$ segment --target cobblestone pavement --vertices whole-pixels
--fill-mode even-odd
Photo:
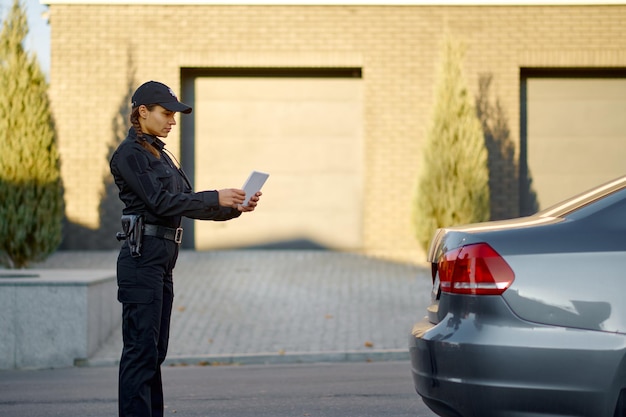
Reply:
[[[413,323],[425,314],[431,283],[428,269],[424,266],[392,262],[353,254],[319,250],[243,250],[202,252],[182,250],[174,273],[175,297],[168,357],[168,363],[274,363],[369,360],[408,360],[408,339]],[[110,269],[114,274],[117,251],[59,251],[35,268],[77,268]],[[87,364],[92,366],[116,364],[121,351],[121,328],[118,328]]]

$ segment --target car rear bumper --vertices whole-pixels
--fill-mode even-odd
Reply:
[[[439,324],[433,325],[425,319],[415,325],[410,340],[410,353],[415,389],[432,409],[444,416],[481,417],[579,416],[600,417],[612,417],[620,390],[626,384],[623,361],[626,337],[618,334],[539,325],[522,321],[512,313],[500,296],[451,296],[448,307],[450,312]],[[481,315],[476,315],[471,311],[481,311]]]

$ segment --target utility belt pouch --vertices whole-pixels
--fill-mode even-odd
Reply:
[[[129,246],[131,257],[137,257],[141,256],[141,251],[143,238],[144,220],[142,215],[123,215],[121,218],[122,232],[118,232],[116,236],[119,241],[127,240]]]

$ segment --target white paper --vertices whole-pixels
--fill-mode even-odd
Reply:
[[[250,198],[259,191],[260,191],[270,174],[264,172],[256,171],[252,171],[250,175],[243,186],[243,190],[247,193],[244,201],[242,205],[247,206]]]

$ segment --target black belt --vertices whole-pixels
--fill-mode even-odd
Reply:
[[[148,236],[152,236],[166,239],[171,240],[179,244],[181,243],[182,239],[183,232],[183,228],[171,228],[159,225],[145,224],[143,233]]]

